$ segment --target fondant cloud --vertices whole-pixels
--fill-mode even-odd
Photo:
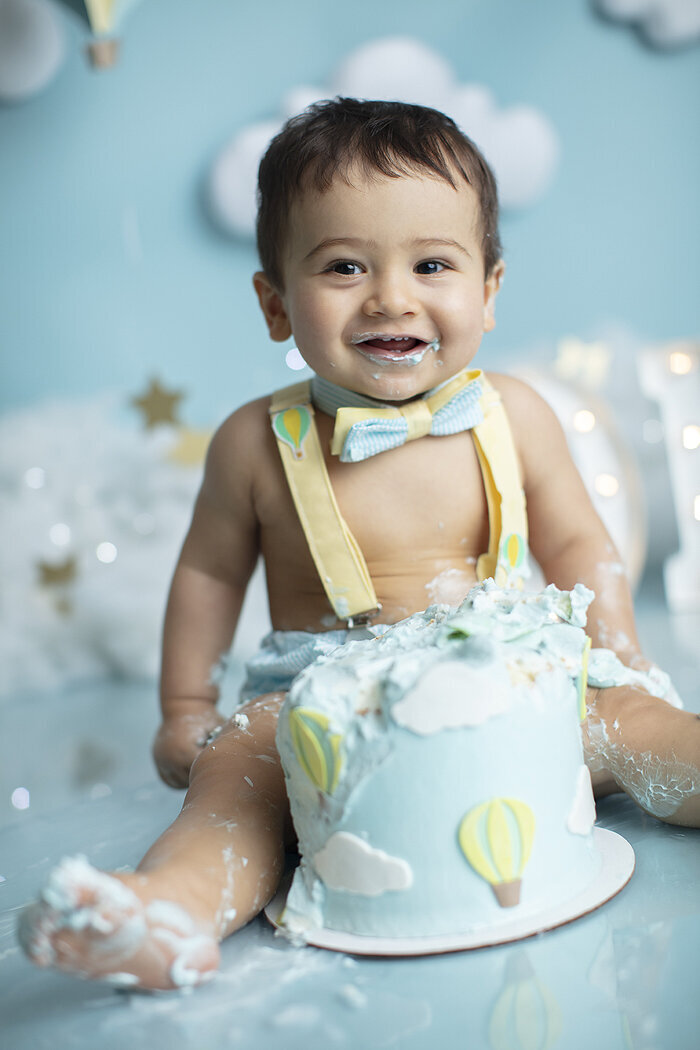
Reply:
[[[629,22],[640,28],[649,42],[658,47],[675,47],[689,44],[700,39],[700,0],[595,0],[597,8],[606,16],[616,20]]]
[[[384,851],[371,847],[368,843],[351,833],[337,832],[330,836],[323,848],[313,856],[313,865],[320,878],[328,888],[372,897],[379,896],[386,892],[409,889],[413,882],[413,874],[410,865],[403,859],[391,856]]]
[[[209,193],[212,216],[225,231],[244,238],[253,235],[255,222],[257,166],[268,143],[287,118],[297,114],[314,101],[339,95],[369,99],[389,99],[432,106],[447,112],[479,146],[495,170],[502,207],[509,209],[527,208],[546,192],[554,175],[560,150],[557,134],[547,117],[530,106],[520,105],[502,109],[484,86],[458,83],[451,66],[437,53],[419,42],[408,38],[386,38],[367,43],[346,57],[324,86],[302,85],[290,90],[281,101],[281,114],[276,120],[253,124],[240,131],[221,151],[210,172]]]
[[[589,834],[595,822],[596,812],[590,773],[586,765],[582,765],[579,769],[575,796],[569,816],[567,826],[570,832],[574,834],[585,835]]]
[[[408,693],[392,706],[392,718],[400,725],[420,735],[430,735],[446,729],[481,725],[491,718],[501,715],[510,709],[510,693],[508,683],[500,681],[494,673],[487,675],[457,660],[442,662],[431,667]]]

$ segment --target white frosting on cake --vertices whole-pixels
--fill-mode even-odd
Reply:
[[[474,588],[460,607],[434,606],[391,627],[377,638],[350,642],[312,664],[295,681],[280,716],[278,740],[302,860],[287,901],[282,924],[293,933],[320,926],[360,934],[402,938],[465,931],[506,923],[516,913],[533,913],[573,896],[596,876],[599,862],[590,836],[595,814],[590,778],[584,766],[579,728],[586,644],[585,613],[593,594],[581,585],[566,593],[551,586],[534,595],[500,588],[488,581]]]

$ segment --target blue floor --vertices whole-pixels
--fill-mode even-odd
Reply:
[[[157,724],[153,685],[103,682],[57,694],[28,696],[2,711],[4,752],[0,786],[0,1046],[9,1050],[150,1049],[269,1048],[450,1048],[506,1050],[698,1050],[700,1014],[697,973],[700,962],[700,833],[666,826],[645,815],[621,795],[600,802],[599,825],[622,834],[636,849],[637,867],[630,884],[608,904],[566,926],[512,945],[434,957],[396,960],[366,959],[287,945],[261,918],[224,944],[221,972],[214,983],[191,993],[127,994],[32,968],[16,946],[13,930],[18,910],[34,896],[49,869],[65,854],[83,852],[99,867],[135,864],[157,833],[177,813],[182,795],[159,784],[152,772],[146,744]],[[700,615],[672,618],[666,610],[658,581],[647,582],[638,601],[638,623],[646,652],[670,672],[688,708],[700,712]],[[18,811],[10,801],[17,786],[29,790],[30,807]]]

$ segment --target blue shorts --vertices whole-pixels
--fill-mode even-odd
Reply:
[[[371,637],[370,631],[354,629],[338,629],[325,632],[285,631],[273,630],[264,637],[258,651],[246,664],[246,678],[241,688],[240,699],[241,703],[268,692],[287,691],[295,677],[318,657],[329,653],[352,638]],[[375,628],[371,633],[378,633]]]

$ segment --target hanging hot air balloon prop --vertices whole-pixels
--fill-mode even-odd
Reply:
[[[337,786],[342,764],[342,758],[340,754],[341,735],[329,732],[330,723],[328,718],[319,712],[303,708],[294,708],[289,717],[291,739],[297,760],[311,782],[325,794],[332,794]]]
[[[535,817],[529,806],[520,800],[508,798],[494,798],[471,809],[463,818],[458,828],[458,841],[466,859],[479,876],[489,883],[501,907],[512,907],[519,903],[523,871],[529,859],[535,830]]]
[[[274,415],[272,421],[272,427],[276,434],[285,444],[289,446],[295,459],[300,459],[304,457],[303,443],[311,424],[311,418],[309,410],[301,404],[279,412]]]
[[[91,63],[95,68],[102,69],[112,67],[117,60],[119,44],[118,33],[127,14],[142,1],[140,0],[62,0],[66,5],[79,15],[88,26],[93,37],[88,45],[87,50]]]

